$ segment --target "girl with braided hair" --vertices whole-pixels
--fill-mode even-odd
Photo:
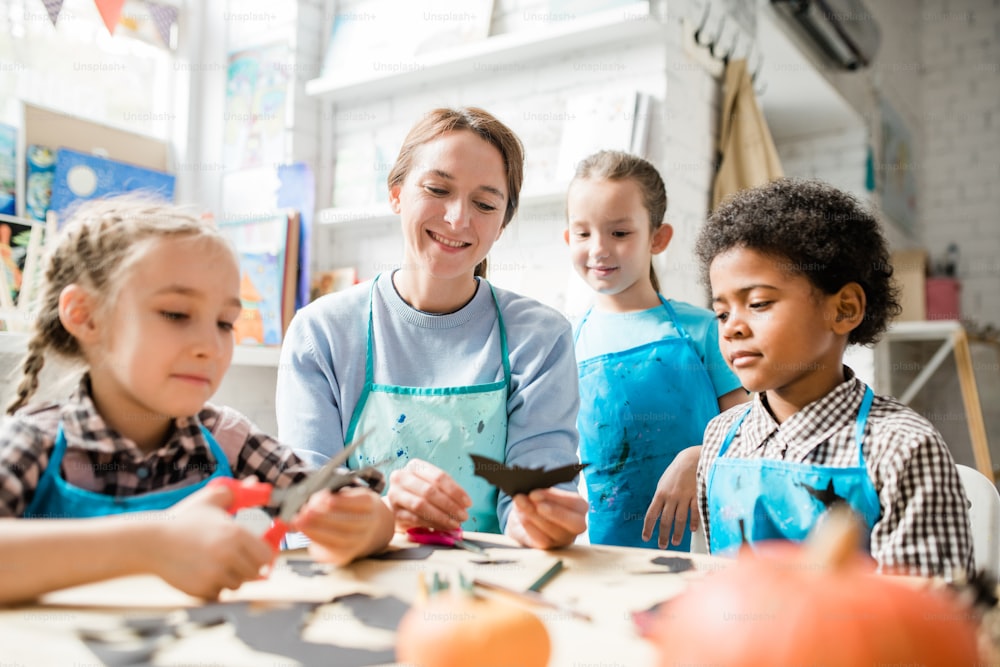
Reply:
[[[256,478],[282,489],[306,476],[309,466],[234,410],[207,403],[229,367],[234,347],[233,326],[240,313],[238,262],[234,251],[211,224],[174,207],[130,197],[85,204],[66,224],[47,259],[41,301],[23,365],[23,375],[0,432],[0,602],[27,599],[50,590],[126,574],[152,573],[189,594],[211,598],[254,577],[273,558],[269,545],[240,528],[224,510],[232,501],[231,490],[206,483],[216,477]],[[392,536],[393,516],[371,489],[352,488],[314,494],[295,521],[295,529],[310,535],[314,557],[340,564],[383,548]],[[67,400],[55,404],[29,405],[48,354],[80,362],[86,368],[78,387]],[[120,515],[138,511],[150,513],[142,522]]]

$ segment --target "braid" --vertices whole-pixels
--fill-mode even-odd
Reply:
[[[50,351],[72,360],[84,360],[83,350],[75,337],[64,327],[59,314],[59,300],[65,287],[76,284],[88,289],[103,305],[114,301],[117,280],[127,268],[140,241],[150,238],[189,235],[221,238],[213,226],[179,208],[131,195],[81,205],[61,231],[47,258],[43,286],[27,352],[21,366],[22,376],[14,398],[7,408],[7,413],[11,414],[27,404],[39,387],[39,375],[45,363],[45,354]]]

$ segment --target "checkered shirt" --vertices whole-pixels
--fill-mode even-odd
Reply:
[[[881,514],[871,534],[871,550],[879,571],[951,578],[957,569],[970,574],[974,569],[971,532],[968,514],[969,505],[947,444],[930,422],[892,397],[875,395],[870,411],[863,448],[866,466],[879,497]],[[856,465],[855,421],[867,386],[845,366],[846,380],[827,395],[808,405],[779,425],[770,413],[764,395],[758,394],[725,456],[750,459],[763,458],[828,466],[847,467]],[[698,498],[702,517],[708,518],[707,489],[708,473],[732,424],[747,407],[740,404],[713,419],[707,426],[698,471]],[[706,537],[712,528],[706,519]]]
[[[144,453],[131,441],[109,428],[98,412],[90,396],[89,378],[85,377],[67,402],[24,408],[0,422],[0,517],[20,517],[30,503],[53,450],[58,427],[62,423],[66,441],[66,451],[62,464],[62,475],[67,482],[83,489],[116,497],[125,497],[157,491],[165,491],[194,484],[215,472],[215,461],[200,426],[204,425],[224,451],[235,478],[254,477],[282,488],[305,477],[309,467],[293,451],[262,432],[245,417],[232,409],[207,404],[197,416],[176,419],[166,442],[154,452]]]

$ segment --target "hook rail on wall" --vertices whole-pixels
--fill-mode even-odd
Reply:
[[[759,77],[763,64],[763,56],[752,37],[746,40],[748,46],[742,55],[738,51],[744,32],[735,21],[727,21],[729,15],[723,10],[714,13],[712,1],[706,3],[696,24],[686,17],[682,18],[682,25],[685,54],[700,65],[714,77],[721,79],[730,60],[736,58],[744,58],[748,61],[755,92],[759,96],[766,92],[766,85]],[[727,25],[733,26],[729,31],[728,47],[722,44],[726,41]]]

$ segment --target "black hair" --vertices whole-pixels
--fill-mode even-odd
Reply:
[[[856,281],[866,295],[866,310],[861,323],[849,335],[848,343],[869,346],[877,341],[892,319],[900,313],[899,290],[893,281],[888,246],[877,218],[853,196],[818,180],[781,178],[758,187],[741,191],[723,201],[700,232],[696,245],[704,283],[709,286],[709,267],[716,256],[735,248],[750,249],[776,258],[788,274],[805,276],[814,287],[826,294],[834,294],[846,284]]]

